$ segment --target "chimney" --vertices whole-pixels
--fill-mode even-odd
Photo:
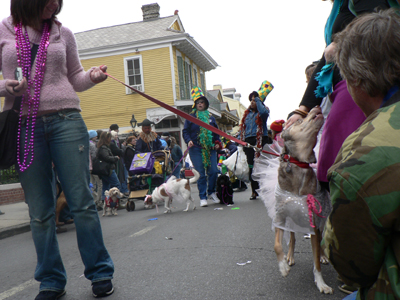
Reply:
[[[143,14],[143,21],[148,21],[152,20],[159,19],[160,13],[159,15],[160,7],[158,4],[159,3],[153,3],[151,4],[144,5],[141,7]]]

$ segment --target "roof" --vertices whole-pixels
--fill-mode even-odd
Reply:
[[[180,35],[185,32],[167,30],[176,20],[179,17],[176,15],[149,21],[143,21],[118,25],[94,29],[92,30],[81,32],[75,34],[79,50],[83,50],[108,46],[130,43],[134,43],[145,40],[157,39],[167,37]]]
[[[206,51],[186,32],[171,29],[171,26],[177,21],[182,29],[183,28],[178,15],[171,16],[144,21],[130,23],[100,28],[82,32],[75,33],[75,37],[78,45],[79,54],[87,54],[93,52],[101,52],[106,49],[119,47],[128,48],[136,47],[141,44],[154,44],[170,42],[190,58],[205,71],[215,69],[218,65]]]

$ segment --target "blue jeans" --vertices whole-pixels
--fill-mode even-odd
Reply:
[[[125,193],[129,192],[127,185],[127,179],[129,175],[127,169],[126,171],[125,165],[123,165],[124,175],[125,180],[122,182],[120,182],[121,188],[121,193]]]
[[[172,174],[173,175],[177,178],[180,178],[180,173],[182,166],[182,161],[178,166],[175,162],[175,166],[174,167],[175,169]]]
[[[79,251],[85,267],[84,273],[85,277],[93,282],[112,279],[114,271],[114,265],[105,247],[99,218],[89,186],[90,179],[89,168],[89,143],[87,129],[79,112],[68,110],[37,117],[34,139],[34,159],[32,164],[25,172],[19,172],[19,176],[29,208],[31,231],[37,254],[37,264],[34,276],[36,280],[40,282],[40,290],[60,291],[65,289],[67,278],[65,269],[61,258],[56,234],[55,213],[56,200],[53,191],[53,178],[52,161],[54,164],[75,223]],[[24,137],[26,128],[23,123],[20,136]],[[21,141],[22,149],[25,141]]]
[[[356,291],[351,294],[342,299],[343,300],[356,300],[358,291]]]
[[[189,149],[190,158],[195,169],[200,173],[200,177],[197,183],[199,194],[200,200],[207,199],[207,194],[209,195],[215,192],[217,176],[218,169],[217,168],[217,155],[215,150],[210,150],[210,165],[207,170],[208,180],[208,189],[207,186],[207,182],[206,171],[203,164],[201,152],[202,149],[194,146]]]
[[[106,199],[105,198],[104,192],[107,190],[111,189],[109,188],[117,187],[121,192],[121,188],[120,183],[118,179],[118,177],[114,169],[112,172],[110,176],[106,177],[107,176],[102,176],[102,200]]]

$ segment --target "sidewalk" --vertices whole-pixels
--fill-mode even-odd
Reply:
[[[19,203],[8,204],[0,206],[0,211],[5,214],[0,215],[0,240],[18,234],[30,231],[30,220],[29,216],[28,207],[25,202],[17,202]]]

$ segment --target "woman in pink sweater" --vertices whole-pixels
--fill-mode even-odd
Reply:
[[[112,279],[114,271],[114,265],[104,245],[98,214],[89,188],[90,178],[88,157],[89,143],[86,126],[80,114],[80,101],[76,93],[84,91],[105,80],[105,66],[92,68],[86,72],[80,63],[77,46],[73,33],[54,18],[62,9],[62,0],[11,0],[11,16],[3,20],[0,25],[0,66],[4,79],[0,81],[0,97],[5,97],[4,110],[11,109],[15,101],[20,102],[20,119],[18,131],[17,154],[17,162],[16,166],[29,208],[32,234],[37,254],[37,265],[34,278],[40,282],[40,291],[36,299],[57,299],[64,295],[67,277],[60,254],[56,237],[54,185],[52,167],[53,161],[76,225],[78,245],[85,268],[84,274],[92,283],[92,290],[95,297],[110,295],[113,291]],[[24,78],[21,82],[14,79],[14,70],[21,66]]]

